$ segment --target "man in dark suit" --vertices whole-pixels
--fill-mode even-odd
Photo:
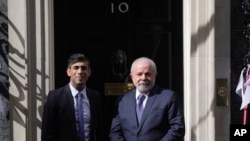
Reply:
[[[142,57],[137,59],[132,63],[130,76],[136,88],[125,94],[117,101],[117,106],[113,117],[112,122],[110,133],[110,137],[111,141],[182,141],[184,137],[185,131],[184,117],[181,108],[178,97],[172,90],[166,89],[160,87],[155,85],[155,81],[157,73],[156,65],[153,60],[145,57]]]
[[[102,139],[101,102],[101,97],[100,93],[92,89],[86,87],[87,81],[91,74],[90,64],[89,60],[85,55],[76,53],[70,56],[68,60],[67,74],[70,79],[69,83],[63,87],[50,91],[47,98],[44,106],[42,122],[42,132],[41,137],[42,141],[97,141],[101,141]],[[81,103],[83,110],[77,110],[77,102]],[[77,94],[82,95],[82,99],[78,101],[76,98]],[[82,135],[80,132],[80,128],[83,129]],[[82,125],[80,121],[84,121]],[[82,111],[83,114],[78,114]],[[82,120],[79,119],[83,116]],[[79,138],[82,137],[82,140]]]

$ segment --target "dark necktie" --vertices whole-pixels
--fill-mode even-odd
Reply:
[[[143,106],[143,102],[145,98],[145,95],[144,94],[140,94],[138,97],[138,101],[136,106],[136,110],[137,114],[138,123],[140,123],[141,117],[143,113],[144,107]]]
[[[79,93],[76,95],[77,99],[77,108],[78,118],[79,124],[77,125],[79,125],[78,129],[80,130],[78,130],[80,138],[80,141],[85,141],[85,138],[84,125],[83,109],[83,104],[82,100],[83,96],[81,93]]]

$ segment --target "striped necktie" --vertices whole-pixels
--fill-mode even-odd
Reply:
[[[79,125],[78,123],[79,127],[78,130],[80,138],[80,141],[85,141],[85,138],[84,125],[83,109],[83,100],[82,102],[83,95],[80,93],[79,92],[76,96],[77,100],[77,109],[78,117]]]
[[[137,115],[138,123],[140,123],[141,117],[143,113],[144,107],[143,106],[143,102],[146,97],[144,94],[140,94],[137,99],[138,99],[137,103],[136,108]]]

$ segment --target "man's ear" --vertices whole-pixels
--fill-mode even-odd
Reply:
[[[70,76],[70,69],[68,67],[66,70],[67,76]]]

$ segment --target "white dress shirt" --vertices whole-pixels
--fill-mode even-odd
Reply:
[[[74,88],[71,84],[69,84],[70,88],[74,101],[74,105],[76,118],[77,118],[77,113],[76,96],[78,93],[82,93],[83,95],[83,107],[84,113],[83,111],[84,115],[84,125],[85,137],[85,141],[89,141],[90,137],[90,118],[91,120],[90,107],[89,100],[86,93],[86,87],[81,91],[80,92]],[[78,120],[77,119],[77,124],[78,124]],[[78,125],[77,126],[78,129]]]

